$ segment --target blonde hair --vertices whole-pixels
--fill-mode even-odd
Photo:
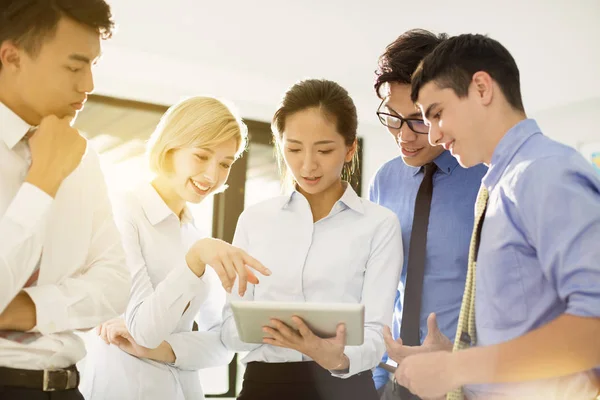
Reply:
[[[148,142],[147,151],[149,166],[152,172],[156,174],[167,172],[166,157],[170,151],[180,148],[213,148],[231,139],[236,139],[237,143],[236,160],[246,148],[247,142],[247,128],[232,107],[215,98],[196,96],[183,100],[169,108],[162,117]]]

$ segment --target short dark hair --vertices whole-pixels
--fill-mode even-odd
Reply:
[[[429,31],[422,29],[413,29],[403,33],[393,42],[386,47],[385,52],[378,58],[378,67],[375,73],[376,76],[374,84],[374,88],[378,97],[382,98],[380,90],[383,85],[388,82],[396,82],[404,84],[410,84],[412,75],[417,68],[420,62],[436,47],[443,41],[447,39],[448,35],[444,33],[437,35]]]
[[[59,21],[63,16],[69,17],[75,21],[97,30],[102,39],[107,39],[111,37],[114,26],[110,6],[103,0],[0,0],[0,44],[7,40],[11,40],[31,54],[35,54],[45,39],[52,36],[55,32]]]
[[[479,71],[483,71],[489,74],[493,80],[497,82],[508,102],[515,110],[524,111],[520,88],[520,74],[514,59],[507,49],[497,41],[486,36],[478,34],[463,34],[447,39],[426,56],[413,75],[411,98],[416,103],[420,91],[425,84],[434,80],[439,87],[452,89],[458,97],[466,97],[474,74]]]
[[[280,141],[285,129],[286,119],[293,114],[311,108],[319,108],[324,115],[334,120],[337,131],[344,139],[346,145],[351,147],[357,139],[358,120],[356,107],[347,90],[334,81],[320,79],[307,79],[294,84],[285,94],[272,120],[272,131],[276,141]],[[344,167],[342,178],[351,183],[358,161],[358,151],[356,151],[353,160]],[[277,151],[280,162],[280,168],[284,168],[281,152]]]

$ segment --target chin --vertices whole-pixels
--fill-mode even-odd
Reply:
[[[424,164],[420,162],[420,160],[410,157],[402,157],[403,162],[407,165],[413,167],[419,167],[423,165]]]
[[[187,198],[183,199],[188,203],[195,204],[197,204],[201,202],[207,197],[211,194],[209,193],[205,195],[202,195],[195,193],[194,194],[188,195]]]
[[[323,191],[322,186],[323,185],[319,184],[315,186],[308,185],[304,185],[299,183],[297,183],[298,188],[302,190],[304,192],[312,195],[317,194]]]
[[[474,166],[478,164],[474,162],[467,157],[464,157],[460,155],[455,155],[455,157],[457,160],[460,166],[464,168],[469,168]]]

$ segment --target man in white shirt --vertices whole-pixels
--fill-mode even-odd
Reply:
[[[49,399],[52,391],[52,399],[83,399],[77,388],[79,378],[75,365],[85,354],[84,344],[73,331],[89,329],[123,312],[129,296],[130,280],[97,155],[88,149],[85,139],[70,125],[93,89],[92,66],[100,55],[100,40],[109,37],[113,24],[109,6],[102,0],[3,0],[0,4],[0,399]]]

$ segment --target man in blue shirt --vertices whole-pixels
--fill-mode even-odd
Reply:
[[[451,151],[462,166],[469,167],[483,162],[490,167],[482,183],[482,201],[487,191],[489,198],[482,228],[475,272],[475,315],[476,339],[470,348],[452,353],[443,351],[406,357],[396,372],[396,379],[422,397],[434,398],[461,387],[465,398],[556,399],[592,400],[599,394],[600,356],[600,178],[593,168],[577,151],[545,137],[535,121],[526,117],[521,97],[519,72],[513,57],[499,42],[481,35],[461,35],[445,41],[426,57],[412,79],[412,99],[417,101],[430,128],[430,141]]]
[[[424,124],[420,111],[411,99],[410,77],[422,59],[447,37],[422,30],[412,30],[403,34],[389,46],[379,60],[375,89],[382,101],[377,113],[381,121],[392,135],[400,148],[401,155],[383,165],[376,174],[370,188],[370,200],[387,207],[396,213],[401,223],[404,252],[404,265],[396,300],[392,333],[386,328],[385,336],[388,352],[382,362],[394,365],[401,362],[406,355],[424,351],[432,351],[445,346],[451,348],[451,343],[444,335],[453,340],[456,328],[466,277],[468,248],[474,221],[473,207],[482,178],[487,170],[484,165],[470,169],[462,168],[449,152],[438,146],[431,146],[428,141],[428,127]],[[417,221],[415,207],[419,189],[425,179],[424,166],[431,163],[437,168],[432,177],[433,191],[430,198],[430,209],[427,227],[423,238],[410,238],[414,231],[413,221]],[[375,384],[382,399],[412,398],[409,392],[404,393],[390,380],[391,374],[381,367],[374,372]],[[404,289],[407,282],[407,276],[418,271],[418,261],[409,253],[420,244],[413,241],[422,239],[424,276],[412,276],[422,282],[422,290],[416,292],[417,300],[407,299]],[[417,343],[403,343],[400,337],[402,314],[410,307],[417,308],[413,325]]]

